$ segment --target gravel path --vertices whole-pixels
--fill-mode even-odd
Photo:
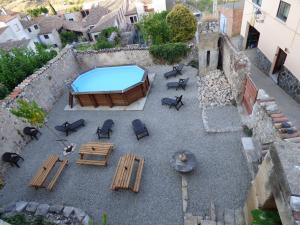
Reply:
[[[108,215],[108,222],[112,225],[183,225],[183,219],[181,193],[181,176],[173,171],[169,164],[170,157],[176,150],[187,149],[195,153],[200,165],[195,172],[189,176],[189,194],[191,203],[188,210],[195,212],[206,210],[209,204],[208,198],[214,199],[221,205],[232,205],[236,203],[240,204],[245,197],[245,193],[249,180],[240,150],[240,142],[239,133],[215,134],[206,134],[203,127],[197,94],[196,70],[187,66],[183,70],[183,77],[190,77],[190,82],[185,92],[166,89],[166,81],[161,75],[172,67],[153,66],[148,69],[157,73],[145,106],[144,111],[64,111],[63,109],[67,101],[66,95],[59,100],[49,115],[48,126],[53,130],[54,126],[67,120],[72,122],[80,118],[86,119],[86,126],[69,136],[68,140],[78,145],[97,139],[95,132],[98,125],[103,123],[105,119],[112,118],[115,123],[110,141],[114,143],[116,147],[106,168],[101,167],[85,166],[74,164],[77,158],[78,146],[75,153],[65,157],[70,160],[70,165],[63,173],[53,191],[49,192],[43,189],[35,190],[27,186],[31,178],[44,160],[51,154],[59,154],[62,159],[62,146],[56,141],[58,138],[47,128],[43,128],[40,140],[29,143],[23,152],[25,162],[21,164],[21,169],[12,168],[8,171],[7,184],[0,192],[0,203],[4,204],[18,200],[33,200],[48,203],[66,204],[84,209],[95,218],[95,225],[100,224],[101,212],[106,211]],[[145,158],[145,163],[140,190],[138,194],[128,191],[112,192],[110,186],[118,159],[126,152],[133,152]],[[131,121],[139,117],[147,126],[151,136],[137,141],[131,127]],[[178,112],[165,106],[161,106],[160,101],[161,97],[172,97],[183,93],[184,106]],[[57,133],[60,138],[65,138],[63,134]],[[169,81],[179,79],[173,78]]]

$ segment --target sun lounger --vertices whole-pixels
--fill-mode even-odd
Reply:
[[[179,73],[180,75],[184,65],[182,64],[177,65],[179,66],[174,66],[172,71],[166,72],[164,75],[164,76],[167,80],[168,78],[177,76]]]
[[[179,81],[177,82],[168,82],[167,85],[168,89],[171,88],[176,88],[174,89],[178,90],[178,88],[183,88],[181,89],[185,90],[185,88],[189,79],[190,78],[185,78],[187,79],[179,79]]]
[[[81,119],[76,121],[72,123],[70,123],[66,122],[59,126],[55,126],[55,129],[59,131],[64,132],[67,137],[70,132],[74,132],[77,131],[77,127],[78,128],[85,125],[83,119]]]
[[[23,129],[23,133],[26,135],[30,136],[32,140],[34,137],[37,141],[38,139],[37,135],[42,133],[36,128],[34,127],[26,127]]]
[[[182,97],[184,96],[180,95],[182,96],[178,97],[176,95],[175,99],[169,98],[163,98],[161,101],[162,105],[167,105],[170,107],[168,108],[175,107],[177,111],[184,105],[182,101]]]
[[[10,152],[5,152],[2,156],[2,160],[5,162],[7,162],[11,164],[12,166],[16,165],[19,168],[18,162],[21,158],[24,162],[24,160],[19,154]]]

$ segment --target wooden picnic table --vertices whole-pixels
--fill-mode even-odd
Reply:
[[[40,188],[46,188],[50,191],[51,191],[58,179],[63,170],[68,163],[68,160],[60,160],[58,156],[56,155],[50,155],[46,161],[44,161],[44,162],[37,172],[35,176],[32,179],[29,185],[37,189]],[[55,166],[57,162],[61,162],[61,164],[53,178],[51,180],[47,187],[44,185],[45,181],[48,177],[50,173]]]
[[[114,147],[112,143],[92,142],[88,142],[90,143],[82,144],[79,151],[80,157],[80,159],[75,163],[82,164],[91,165],[106,166],[110,154]],[[88,155],[99,156],[103,158],[99,160],[84,159],[85,155],[86,157]]]
[[[142,174],[142,172],[144,164],[144,159],[132,154],[127,154],[123,156],[122,156],[119,161],[117,166],[111,187],[112,190],[125,189],[130,189],[134,192],[138,192],[139,190]],[[131,184],[131,178],[133,173],[134,167],[134,162],[136,161],[138,162],[138,166],[136,174],[136,177],[133,186],[129,185]]]

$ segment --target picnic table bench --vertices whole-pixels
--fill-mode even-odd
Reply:
[[[62,172],[65,167],[68,163],[68,160],[60,160],[58,156],[56,155],[50,155],[48,159],[45,161],[44,162],[37,172],[35,176],[32,179],[29,185],[37,189],[40,188],[45,188],[50,191],[52,190]],[[53,177],[47,187],[44,185],[45,181],[52,170],[55,166],[57,162],[61,162],[61,164]]]
[[[123,156],[122,156],[119,161],[117,166],[111,187],[112,190],[125,189],[130,189],[134,192],[138,192],[139,190],[140,185],[142,176],[142,172],[144,164],[144,158],[141,158],[132,154],[127,154]],[[135,179],[133,186],[131,186],[131,178],[133,173],[134,167],[134,162],[136,161],[138,162],[138,166]]]
[[[81,145],[79,152],[80,156],[80,159],[75,162],[78,164],[95,165],[102,166],[106,166],[108,161],[109,156],[114,146],[112,143],[90,142],[89,142],[89,143]],[[101,156],[105,159],[96,160],[86,159],[83,157],[87,155]]]

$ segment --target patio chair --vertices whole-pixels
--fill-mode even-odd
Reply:
[[[23,133],[26,135],[30,136],[32,140],[34,137],[37,141],[38,139],[37,135],[42,133],[36,128],[34,127],[26,127],[23,129]]]
[[[141,122],[141,120],[137,119],[133,120],[132,123],[133,129],[137,139],[138,140],[144,137],[149,136],[149,133],[144,123]]]
[[[190,78],[185,78],[187,79],[179,79],[179,81],[177,82],[168,82],[167,85],[168,89],[171,88],[176,88],[177,91],[179,87],[180,89],[181,87],[184,91],[185,89],[185,88],[189,79]]]
[[[176,96],[175,95],[175,99],[171,98],[163,98],[161,101],[162,105],[167,105],[170,107],[168,108],[175,107],[177,111],[184,105],[182,101],[182,97],[183,97],[182,95],[178,97]]]
[[[63,132],[68,136],[70,132],[74,132],[78,130],[76,129],[83,126],[85,126],[85,122],[84,119],[80,119],[72,123],[66,122],[61,125],[57,126],[55,126],[55,129],[61,132]]]
[[[173,70],[165,73],[164,76],[167,80],[169,78],[171,77],[175,77],[179,74],[183,74],[181,72],[183,68],[184,64],[180,64],[178,65],[173,67]]]
[[[16,165],[19,169],[21,167],[18,164],[18,162],[21,158],[23,162],[24,160],[19,154],[10,152],[5,152],[2,156],[2,160],[5,162],[7,162],[11,164],[11,166],[12,166]]]
[[[98,136],[98,139],[105,138],[110,138],[110,134],[112,131],[112,127],[114,124],[113,120],[109,119],[107,120],[103,123],[102,128],[98,127],[96,132]]]

